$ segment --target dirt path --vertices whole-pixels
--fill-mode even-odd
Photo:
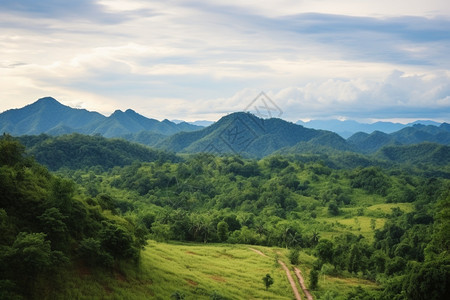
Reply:
[[[306,287],[305,282],[304,284],[304,279],[302,275],[300,270],[296,267],[294,267],[294,269],[296,276],[297,277],[301,287],[303,291],[306,296],[307,300],[313,300],[313,298],[311,294],[307,288]]]
[[[262,256],[267,257],[268,257],[268,256],[259,250],[253,248],[249,248],[249,249]]]
[[[285,271],[289,282],[291,286],[295,296],[296,300],[301,300],[301,297],[299,293],[296,285],[294,279],[293,279],[289,270],[283,261],[279,260],[278,261],[278,262],[282,267]],[[296,267],[294,267],[294,269],[296,276],[297,277],[301,287],[308,300],[313,300],[313,298],[311,294],[304,284],[304,280],[300,270]],[[251,250],[260,255],[264,257],[269,257],[261,251],[253,248],[248,248]]]
[[[290,284],[295,295],[296,300],[301,300],[301,297],[295,284],[295,282],[293,279],[289,270],[285,264],[285,263],[280,260],[278,260],[278,262],[282,267],[285,271],[288,278]]]

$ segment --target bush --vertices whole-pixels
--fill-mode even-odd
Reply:
[[[318,288],[318,284],[319,272],[317,270],[313,269],[310,272],[310,289],[312,290],[316,290]]]
[[[291,263],[291,264],[296,265],[299,263],[299,256],[300,250],[298,248],[295,248],[291,249],[288,256]]]

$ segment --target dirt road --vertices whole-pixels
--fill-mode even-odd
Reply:
[[[301,300],[301,297],[295,284],[295,282],[291,275],[290,271],[289,270],[284,262],[280,260],[278,260],[278,262],[282,267],[285,271],[295,296],[296,300]],[[302,275],[300,270],[296,267],[294,267],[294,271],[301,287],[308,300],[314,300],[311,294],[307,288],[304,282],[304,279]],[[261,251],[253,248],[249,248],[249,249],[262,256],[267,257],[269,257]]]
[[[305,282],[304,284],[304,279],[302,275],[300,270],[296,267],[294,267],[294,269],[296,276],[303,291],[307,298],[307,300],[313,300],[313,298],[311,294],[307,288],[306,287]]]
[[[290,284],[294,293],[295,297],[297,300],[301,300],[301,297],[295,284],[295,282],[293,279],[289,270],[285,264],[285,263],[280,260],[278,260],[278,262],[282,267],[285,271],[288,278]]]
[[[249,249],[262,256],[267,257],[269,257],[261,251],[253,248],[249,248]]]

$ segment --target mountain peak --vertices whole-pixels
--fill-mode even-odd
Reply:
[[[137,112],[131,109],[128,109],[124,112],[127,114],[139,114]]]
[[[111,117],[115,116],[119,116],[123,114],[124,114],[124,112],[118,109],[114,111],[110,116]]]
[[[54,98],[52,97],[44,97],[39,99],[33,104],[46,105],[53,105],[57,104],[58,105],[63,105]]]

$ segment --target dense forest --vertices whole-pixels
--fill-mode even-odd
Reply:
[[[0,242],[0,298],[52,298],[64,286],[59,276],[49,276],[80,265],[87,268],[118,272],[125,265],[140,269],[140,251],[149,239],[160,242],[247,244],[290,249],[292,253],[305,252],[313,258],[309,275],[312,279],[320,273],[345,278],[362,278],[374,283],[375,288],[358,288],[349,293],[317,290],[322,283],[312,280],[310,288],[318,299],[447,299],[450,295],[450,170],[445,146],[430,144],[397,147],[390,146],[371,156],[330,150],[317,154],[274,154],[261,159],[249,159],[234,155],[219,156],[205,153],[179,156],[122,141],[74,134],[60,137],[30,136],[16,139],[6,135],[0,140],[0,223],[2,235]],[[428,154],[422,161],[416,157],[422,154]]]
[[[110,204],[108,196],[88,197],[80,192],[78,187],[72,180],[53,175],[46,168],[24,154],[25,147],[9,136],[4,136],[0,141],[0,193],[1,197],[0,214],[0,230],[1,234],[0,247],[0,299],[40,298],[50,290],[57,289],[61,282],[61,278],[53,275],[79,263],[111,269],[117,268],[120,261],[126,261],[133,265],[138,262],[140,249],[145,245],[145,229],[141,230],[132,219],[113,214],[106,210]]]

